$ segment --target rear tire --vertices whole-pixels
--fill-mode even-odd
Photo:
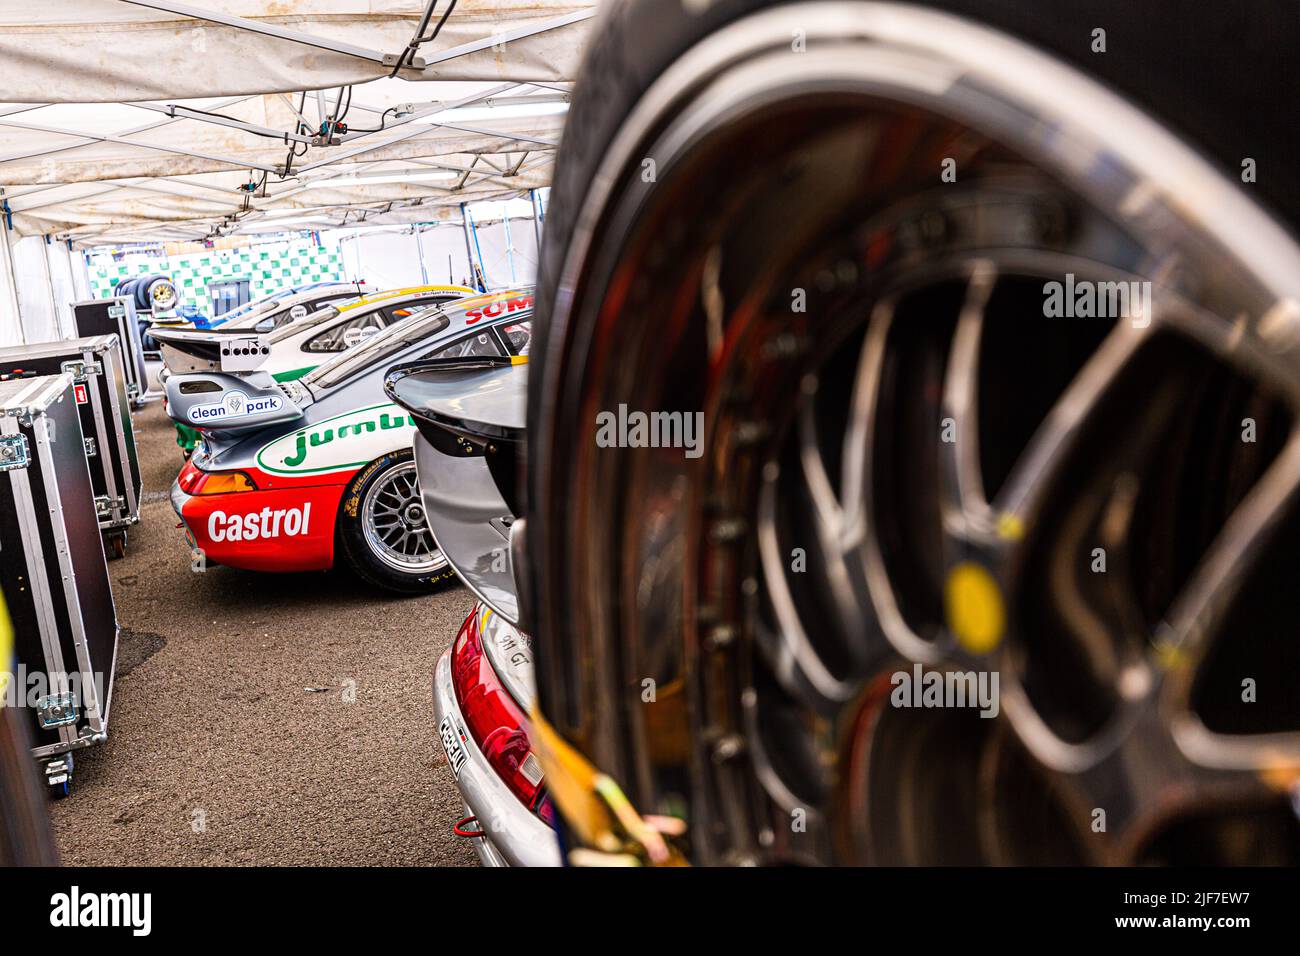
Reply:
[[[1159,841],[1180,818],[1180,845],[1200,863],[1293,861],[1300,835],[1286,801],[1261,790],[1246,747],[1268,727],[1192,739],[1188,686],[1208,671],[1152,665],[1140,646],[1141,673],[1166,673],[1164,711],[1146,684],[1141,734],[1118,720],[1114,746],[1161,746],[1164,763],[1060,759],[1079,740],[1099,740],[1094,727],[1052,741],[1016,712],[981,740],[981,760],[962,763],[985,724],[898,719],[879,690],[941,640],[949,671],[987,672],[943,595],[974,549],[965,538],[944,543],[940,494],[923,495],[919,476],[958,476],[955,456],[896,475],[877,464],[908,435],[945,449],[938,414],[963,396],[948,369],[977,367],[982,345],[899,360],[885,331],[900,290],[930,289],[919,328],[949,343],[970,292],[945,308],[936,270],[958,263],[969,287],[977,254],[992,263],[1013,249],[1001,270],[1035,292],[1074,260],[1144,278],[1173,251],[1200,280],[1212,273],[1202,248],[1232,249],[1217,283],[1157,275],[1161,303],[1190,300],[1219,316],[1262,316],[1289,283],[1253,284],[1249,244],[1203,236],[1205,217],[1142,220],[1118,213],[1118,196],[1081,176],[1013,120],[1043,87],[1001,81],[998,94],[932,105],[905,73],[885,95],[886,58],[872,55],[890,30],[872,30],[858,51],[831,30],[829,12],[875,14],[874,4],[720,0],[671,17],[649,0],[609,6],[590,47],[560,149],[540,262],[529,391],[527,586],[535,612],[539,709],[563,737],[623,787],[642,813],[685,812],[694,862],[1063,863],[1137,862],[1177,858]],[[896,17],[930,16],[921,7],[965,15],[1001,51],[1009,37],[1048,61],[1037,78],[1061,83],[1062,66],[1081,67],[1164,128],[1210,157],[1209,180],[1233,186],[1242,154],[1295,155],[1266,125],[1269,90],[1293,61],[1278,25],[1253,20],[1238,45],[1185,40],[1226,35],[1208,9],[1162,3],[1160,14],[1114,3],[1022,5],[935,0],[895,8]],[[593,454],[593,413],[618,408],[707,414],[706,453],[695,463],[635,447]],[[1278,853],[1217,854],[1208,825],[1170,788],[1140,786],[1184,777],[1218,798],[1225,819],[1240,823],[1242,807],[1264,807]],[[1079,567],[1046,522],[1011,518],[994,536],[1018,542],[1026,527],[1055,561],[1019,562],[991,594],[1018,609],[1064,604],[1017,589],[1020,567]],[[1104,843],[1091,835],[1086,814],[1112,765],[1144,766],[1122,786],[1136,794]],[[788,21],[740,22],[777,6],[826,17],[821,32],[806,29],[808,67],[787,66]],[[933,537],[892,535],[879,562],[861,532],[907,514],[906,530],[938,528]],[[954,143],[969,151],[962,180],[940,186],[936,163]],[[1293,192],[1252,188],[1251,198],[1295,223]],[[1032,376],[988,376],[1019,404],[1035,394]],[[1154,183],[1175,164],[1098,163]],[[923,385],[874,416],[880,382]],[[1098,255],[1082,222],[1129,228]],[[958,62],[969,54],[931,48],[918,29],[904,52]],[[1044,129],[1085,128],[1078,118],[1039,103]],[[651,720],[632,676],[646,673],[662,688]],[[1079,671],[1055,646],[1033,659],[1063,677]],[[1204,559],[1203,545],[1169,533],[1134,537],[1180,543],[1190,563]],[[1105,23],[1112,52],[1094,57],[1087,41],[1094,23]],[[1006,645],[1029,646],[1039,630],[1013,620]],[[1294,707],[1285,715],[1289,761],[1300,759]],[[1030,651],[991,659],[1009,681]],[[991,297],[973,316],[1024,314]],[[909,615],[933,625],[916,641],[897,624]],[[901,817],[917,820],[916,838],[893,843]],[[1087,687],[1072,698],[1089,707],[1112,699]],[[896,143],[918,162],[896,162],[880,143]],[[798,496],[777,480],[809,473]],[[1085,139],[1108,147],[1116,135],[1087,129]],[[968,453],[968,474],[998,468]],[[1071,504],[1084,498],[1082,481],[1061,494]],[[1214,466],[1238,474],[1238,459],[1223,455]],[[1088,842],[1041,837],[1069,835],[1062,817]],[[1193,93],[1182,77],[1214,77]],[[1287,388],[1279,373],[1260,396]],[[794,812],[808,827],[791,839]],[[951,807],[978,808],[962,822]],[[1108,446],[1090,460],[1118,460]],[[1174,445],[1161,443],[1174,474]],[[935,760],[936,740],[954,747]]]
[[[344,492],[337,521],[337,546],[347,563],[359,577],[378,588],[405,594],[427,593],[454,579],[455,573],[442,555],[424,521],[423,506],[415,478],[413,452],[405,449],[376,458],[356,474]]]

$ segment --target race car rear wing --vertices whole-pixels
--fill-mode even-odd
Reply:
[[[271,353],[266,334],[247,329],[219,329],[205,330],[155,327],[149,332],[159,344],[164,364],[173,375],[195,372],[215,372],[242,373],[257,370]]]
[[[168,413],[174,421],[204,431],[243,432],[278,423],[293,421],[302,417],[303,409],[287,390],[276,383],[269,373],[257,372],[235,375],[218,372],[172,375],[165,383]]]
[[[415,442],[416,465],[428,525],[444,555],[468,587],[482,600],[511,623],[527,631],[529,614],[513,569],[522,552],[524,528],[520,477],[525,453],[526,357],[484,357],[419,361],[394,367],[385,379],[385,391],[392,400],[413,414],[419,434]]]

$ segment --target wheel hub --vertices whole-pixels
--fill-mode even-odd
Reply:
[[[408,462],[387,470],[367,491],[362,506],[363,529],[367,544],[375,555],[388,566],[405,573],[426,573],[446,564],[446,559],[437,547],[425,521],[425,514],[417,482],[414,463]]]

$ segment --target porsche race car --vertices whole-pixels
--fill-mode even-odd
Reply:
[[[277,381],[291,380],[307,374],[323,362],[412,313],[417,308],[475,294],[475,290],[462,286],[430,285],[352,296],[340,304],[327,305],[307,314],[294,314],[293,305],[287,306],[288,321],[279,321],[279,311],[252,321],[251,329],[245,321],[233,322],[216,329],[158,329],[153,333],[162,346],[162,357],[170,375],[185,372],[224,370],[269,372]],[[241,353],[233,356],[229,353],[236,344]],[[233,365],[232,359],[244,360]]]
[[[410,314],[414,308],[473,294],[474,290],[461,286],[423,286],[359,295],[352,284],[330,284],[306,289],[284,298],[263,300],[213,330],[189,327],[155,327],[152,334],[159,343],[164,367],[158,378],[163,385],[172,374],[236,366],[235,370],[259,369],[270,373],[278,382],[300,377],[330,357]],[[199,437],[185,422],[177,421],[177,443],[187,455],[192,453]]]
[[[454,824],[454,833],[471,840],[482,864],[489,866],[558,866],[563,862],[555,829],[556,816],[536,746],[540,741],[531,717],[537,695],[532,640],[517,627],[522,612],[511,562],[523,525],[516,478],[523,451],[528,366],[484,357],[450,361],[440,357],[393,367],[384,384],[389,397],[410,413],[417,426],[414,450],[427,521],[448,560],[478,599],[448,650],[436,663],[432,692],[437,732],[467,815]]]
[[[211,319],[203,318],[186,324],[174,323],[161,323],[161,327],[208,329],[220,327],[250,329],[258,326],[265,332],[330,304],[341,304],[366,294],[364,282],[321,282],[282,289],[239,306]]]
[[[490,356],[505,362],[522,361],[530,343],[531,291],[515,291],[473,297],[422,308],[296,380],[280,381],[264,370],[240,374],[212,371],[172,375],[166,383],[168,409],[173,419],[198,429],[204,439],[173,485],[170,499],[184,525],[199,569],[214,564],[259,571],[306,571],[332,568],[339,553],[361,578],[377,586],[400,592],[420,592],[454,575],[426,526],[412,455],[413,419],[384,396],[384,374],[395,364],[420,358]],[[411,306],[411,301],[392,296],[393,309]]]

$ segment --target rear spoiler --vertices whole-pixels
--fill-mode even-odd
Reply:
[[[241,432],[301,418],[304,410],[274,380],[269,373],[257,372],[237,376],[217,372],[207,373],[174,374],[165,383],[168,415],[176,422],[205,431]]]
[[[205,330],[178,328],[153,327],[149,333],[159,344],[165,366],[173,375],[199,371],[237,373],[257,370],[271,353],[266,334],[244,329],[215,329]]]
[[[397,366],[385,376],[385,393],[413,415],[419,434],[415,442],[417,472],[429,527],[449,563],[474,593],[509,622],[526,631],[529,615],[513,569],[522,552],[524,528],[520,478],[524,459],[527,370],[526,358],[485,357],[465,359],[426,360]]]

